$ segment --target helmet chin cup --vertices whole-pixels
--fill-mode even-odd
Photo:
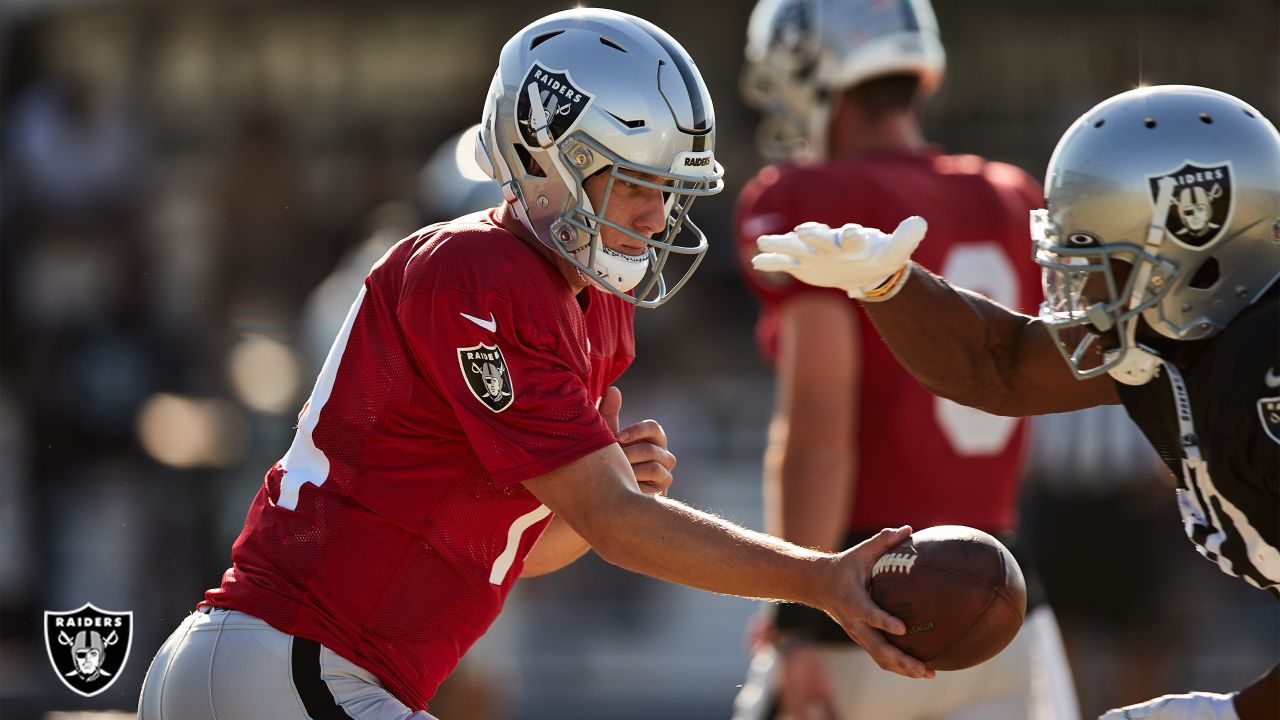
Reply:
[[[1159,356],[1139,346],[1132,346],[1122,349],[1115,349],[1104,351],[1104,357],[1107,363],[1116,362],[1113,366],[1108,369],[1107,373],[1116,381],[1126,385],[1137,386],[1144,385],[1152,380],[1157,373],[1161,363]]]

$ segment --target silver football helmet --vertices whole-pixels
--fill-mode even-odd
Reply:
[[[477,160],[484,171],[500,183],[505,198],[522,224],[599,287],[641,307],[656,307],[671,297],[689,279],[707,249],[706,237],[687,217],[694,199],[721,192],[723,169],[714,157],[715,120],[711,98],[692,59],[670,35],[643,19],[610,10],[582,8],[552,14],[525,27],[505,44],[488,94],[477,144]],[[605,219],[607,203],[617,181],[659,189],[666,195],[666,230],[649,238]],[[647,252],[636,257],[616,252],[601,243],[600,227],[609,226],[647,244]],[[610,173],[601,208],[593,207],[582,185],[585,179],[601,171]],[[669,283],[662,273],[673,253],[687,257],[681,277]],[[623,170],[657,177],[658,182],[637,179]]]
[[[930,93],[939,85],[945,66],[945,55],[939,36],[936,18],[928,0],[885,2],[881,0],[759,0],[749,20],[744,71],[741,92],[747,103],[765,114],[757,135],[761,152],[772,161],[795,160],[819,160],[826,157],[826,139],[832,98],[843,90],[878,76],[902,73],[918,74],[923,92]]]
[[[1207,88],[1188,86],[1153,86],[1122,93],[1090,109],[1067,130],[1052,155],[1045,180],[1046,209],[1032,212],[1033,257],[1041,267],[1045,297],[1039,313],[1078,378],[1108,373],[1119,382],[1140,386],[1153,378],[1161,358],[1151,344],[1162,344],[1161,337],[1184,342],[1211,337],[1263,294],[1280,276],[1280,133],[1259,111],[1233,96]]]

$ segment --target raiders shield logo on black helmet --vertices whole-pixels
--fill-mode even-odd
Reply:
[[[102,610],[87,602],[77,610],[62,612],[44,612],[44,625],[46,649],[55,673],[68,688],[79,695],[90,697],[103,692],[114,683],[126,663],[131,646],[132,624],[132,612],[114,612]]]
[[[1158,201],[1160,182],[1166,178],[1173,179],[1173,188],[1168,207],[1166,227],[1175,241],[1188,247],[1201,248],[1217,240],[1229,225],[1234,206],[1233,182],[1230,162],[1212,165],[1201,165],[1188,161],[1176,170],[1148,176],[1153,203]]]
[[[514,401],[514,391],[506,361],[498,347],[481,344],[476,346],[457,349],[462,374],[474,396],[494,412],[502,412]]]
[[[594,98],[592,94],[575,85],[566,71],[551,71],[535,61],[526,74],[516,104],[516,118],[521,136],[527,146],[548,148],[575,127],[579,118]]]

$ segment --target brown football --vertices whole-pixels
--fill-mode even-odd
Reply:
[[[874,564],[868,584],[870,595],[881,608],[902,620],[908,629],[904,636],[886,635],[890,642],[935,670],[956,670],[972,667],[994,656],[1010,643],[1020,628],[1026,613],[1026,590],[1022,571],[1007,548],[989,534],[966,526],[949,525],[932,527],[918,531],[884,555]]]

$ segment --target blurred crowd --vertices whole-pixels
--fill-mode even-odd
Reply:
[[[476,121],[501,42],[519,27],[562,4],[403,2],[24,2],[11,2],[0,19],[0,134],[0,717],[24,718],[61,708],[133,709],[146,664],[169,630],[217,580],[262,474],[288,445],[297,412],[366,269],[395,241],[422,225],[497,202],[494,188],[468,175],[469,150],[457,134]],[[1178,531],[1170,482],[1121,412],[1099,411],[1038,421],[1023,508],[1024,526],[1059,614],[1085,713],[1183,688],[1227,689],[1280,650],[1280,623],[1273,603],[1196,558]],[[926,122],[950,150],[979,152],[1040,174],[1057,134],[1092,103],[1142,81],[1205,84],[1233,93],[1280,119],[1280,6],[1274,1],[1021,3],[936,3],[952,74]],[[433,707],[443,717],[725,717],[748,655],[741,639],[752,604],[661,585],[589,558],[557,576],[522,584],[505,616]],[[760,164],[751,144],[754,120],[735,95],[749,3],[690,13],[678,2],[610,4],[666,26],[690,50],[710,85],[722,128],[717,152],[729,173],[727,192],[698,206],[713,252],[670,311],[637,314],[640,356],[624,384],[624,418],[658,417],[682,461],[674,494],[759,528],[759,461],[772,400],[771,379],[752,348],[747,294],[735,274],[728,228],[734,193]],[[85,604],[134,612],[133,646],[124,675],[107,693],[88,700],[72,695],[52,677],[42,635],[42,614]]]

